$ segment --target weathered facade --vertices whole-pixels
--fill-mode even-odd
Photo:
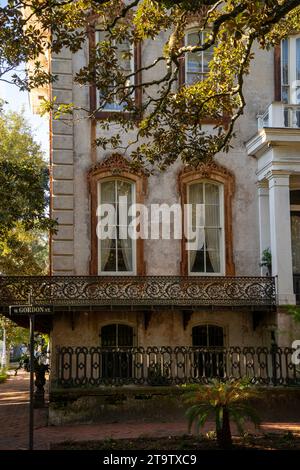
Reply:
[[[190,348],[271,348],[275,345],[291,348],[292,341],[300,336],[283,306],[299,301],[300,245],[300,106],[293,94],[284,100],[278,77],[282,77],[279,47],[275,52],[257,50],[246,84],[246,111],[237,124],[233,149],[227,154],[217,155],[214,164],[204,165],[197,170],[184,169],[179,161],[165,172],[147,178],[142,174],[132,174],[126,160],[131,155],[111,154],[93,146],[94,139],[100,132],[97,119],[86,119],[85,114],[50,121],[51,215],[58,221],[59,229],[50,241],[51,278],[36,280],[33,286],[33,297],[36,302],[53,303],[55,314],[48,324],[50,328],[53,384],[65,377],[72,379],[72,373],[79,379],[94,367],[98,379],[127,378],[133,377],[132,355],[113,360],[108,356],[96,356],[88,366],[86,360],[91,348],[106,349],[106,355],[113,348],[183,347]],[[117,248],[125,268],[113,272],[105,267],[113,255],[112,245],[107,256],[96,235],[96,212],[103,183],[109,182],[118,188],[116,181],[126,182],[134,191],[135,202],[144,203],[149,209],[152,204],[185,204],[190,196],[194,184],[210,198],[212,189],[217,187],[220,223],[218,249],[209,249],[213,242],[213,236],[207,240],[202,261],[186,252],[184,243],[180,240],[137,240],[133,249]],[[88,61],[89,51],[87,45],[74,56],[68,49],[50,59],[50,69],[59,77],[50,89],[51,97],[57,96],[57,103],[73,102],[89,110],[95,103],[95,90],[75,85],[73,75]],[[211,374],[224,359],[216,355],[189,363],[190,371],[180,376],[194,378]],[[140,44],[139,61],[143,65],[156,57],[160,46],[157,41]],[[272,272],[268,273],[260,264],[263,250],[270,249],[272,256]],[[25,286],[21,283],[22,288],[14,290],[14,302],[26,301]],[[291,55],[289,65],[291,72],[295,66]],[[211,363],[211,369],[205,369],[205,361]],[[105,119],[105,109],[98,118]],[[7,293],[6,304],[12,301]],[[124,139],[131,139],[132,135],[124,135]],[[219,375],[224,375],[224,365]]]

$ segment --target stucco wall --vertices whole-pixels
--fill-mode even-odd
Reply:
[[[72,101],[86,110],[57,121],[52,121],[52,140],[53,216],[59,220],[59,230],[52,243],[52,260],[53,274],[69,274],[88,275],[91,249],[90,236],[90,199],[87,181],[87,172],[97,162],[107,157],[111,153],[92,146],[94,137],[100,134],[100,128],[87,118],[89,107],[89,88],[73,84],[72,77],[88,60],[88,49],[87,44],[81,51],[72,55],[66,50],[58,57],[52,57],[52,68],[58,75],[58,80],[54,86],[52,94],[58,96],[58,102]],[[258,51],[245,84],[246,107],[245,112],[236,125],[236,137],[233,141],[233,147],[228,154],[217,155],[216,160],[231,171],[235,178],[235,192],[233,200],[233,249],[236,275],[260,275],[260,259],[256,173],[257,161],[246,154],[245,143],[257,130],[257,114],[262,113],[274,97],[274,76],[273,51]],[[168,345],[191,344],[191,327],[198,323],[210,323],[219,324],[225,328],[227,345],[259,345],[269,343],[270,331],[260,327],[254,332],[252,326],[252,314],[244,312],[201,312],[193,314],[187,329],[183,331],[181,314],[177,312],[158,312],[153,314],[148,330],[144,331],[142,314],[124,311],[123,313],[107,312],[75,314],[75,329],[71,328],[70,314],[55,318],[52,336],[52,351],[58,345],[98,345],[101,325],[119,321],[131,324],[136,328],[136,342],[143,345]],[[181,243],[177,240],[147,240],[144,246],[147,275],[175,275],[180,273]],[[177,179],[182,164],[178,162],[165,172],[150,177],[145,202],[148,206],[153,203],[180,203]],[[142,57],[145,64],[154,58],[164,41],[146,41],[142,48]],[[131,132],[123,139],[132,139],[135,135]],[[269,317],[269,323],[274,323],[274,319]]]
[[[90,203],[86,176],[88,169],[95,163],[109,154],[99,149],[95,150],[92,146],[93,128],[86,112],[76,113],[71,127],[61,122],[52,123],[54,130],[52,139],[54,167],[53,200],[54,210],[53,215],[58,217],[61,227],[53,242],[52,252],[53,274],[74,274],[83,275],[89,273],[90,248]],[[216,157],[219,162],[234,173],[236,181],[236,188],[233,204],[233,240],[234,258],[237,275],[256,275],[260,273],[259,264],[260,256],[259,247],[257,193],[256,186],[256,161],[246,155],[244,143],[257,131],[256,115],[264,110],[273,99],[273,52],[259,51],[251,68],[251,73],[245,82],[247,106],[245,112],[236,127],[236,136],[233,148],[228,155],[222,154]],[[58,100],[71,99],[85,109],[89,110],[89,87],[80,87],[70,82],[72,75],[88,60],[88,49],[87,44],[80,52],[71,56],[66,53],[58,59],[52,58],[53,67],[59,74],[60,79],[53,89],[53,95],[58,95]],[[179,240],[161,241],[150,241],[145,242],[145,257],[148,274],[180,274],[180,244]],[[165,172],[149,178],[146,204],[165,202],[171,204],[180,202],[177,185],[177,176],[181,166],[179,162]],[[162,43],[147,41],[142,47],[142,59],[147,63],[155,57]],[[133,134],[125,136],[125,139],[131,138]],[[96,135],[100,132],[98,127]]]
[[[134,346],[141,346],[145,347],[152,346],[192,346],[192,327],[203,324],[212,324],[222,327],[224,332],[224,343],[225,347],[236,346],[250,346],[255,347],[271,345],[271,335],[267,325],[275,321],[272,314],[265,313],[259,325],[253,330],[253,318],[251,312],[225,310],[221,311],[201,311],[192,313],[190,320],[184,331],[181,311],[164,310],[153,312],[147,330],[144,324],[144,316],[142,312],[132,312],[124,310],[119,312],[115,311],[88,312],[76,313],[68,313],[56,315],[51,336],[52,377],[55,377],[56,365],[56,346],[84,347],[94,347],[101,346],[101,328],[106,325],[116,323],[130,325],[134,330]]]

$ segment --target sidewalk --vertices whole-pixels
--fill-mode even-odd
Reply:
[[[35,449],[48,449],[50,442],[59,442],[67,440],[97,440],[111,438],[133,438],[141,436],[151,436],[160,437],[174,435],[187,434],[187,423],[183,416],[182,421],[173,422],[149,423],[140,422],[88,424],[63,426],[59,427],[47,426],[47,409],[35,410]],[[0,384],[0,450],[7,450],[26,449],[28,444],[29,375],[23,372],[19,372],[17,377],[10,377],[5,384]],[[271,420],[262,424],[262,432],[291,431],[300,435],[300,422],[273,422]],[[203,432],[214,429],[214,423],[208,423]]]

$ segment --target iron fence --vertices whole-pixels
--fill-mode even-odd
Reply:
[[[248,377],[253,384],[268,385],[300,385],[300,368],[295,365],[293,361],[294,350],[290,348],[282,348],[275,346],[271,348],[261,347],[202,348],[181,346],[175,347],[164,346],[164,347],[103,348],[97,347],[61,347],[57,349],[57,381],[60,386],[67,387],[113,385],[172,385],[188,383],[208,383],[211,378],[226,380]]]

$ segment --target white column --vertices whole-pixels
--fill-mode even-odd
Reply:
[[[292,258],[291,241],[291,235],[289,183],[289,175],[274,171],[268,176],[269,182],[269,199],[270,221],[271,253],[272,251],[272,275],[277,276],[278,288],[278,300],[280,305],[296,303],[293,288]]]
[[[268,182],[263,181],[257,183],[258,193],[258,199],[259,221],[259,227],[260,249],[260,259],[261,259],[263,251],[271,247],[270,238],[270,223],[269,200],[269,195]],[[263,266],[261,269],[261,274],[264,275],[266,270]]]

